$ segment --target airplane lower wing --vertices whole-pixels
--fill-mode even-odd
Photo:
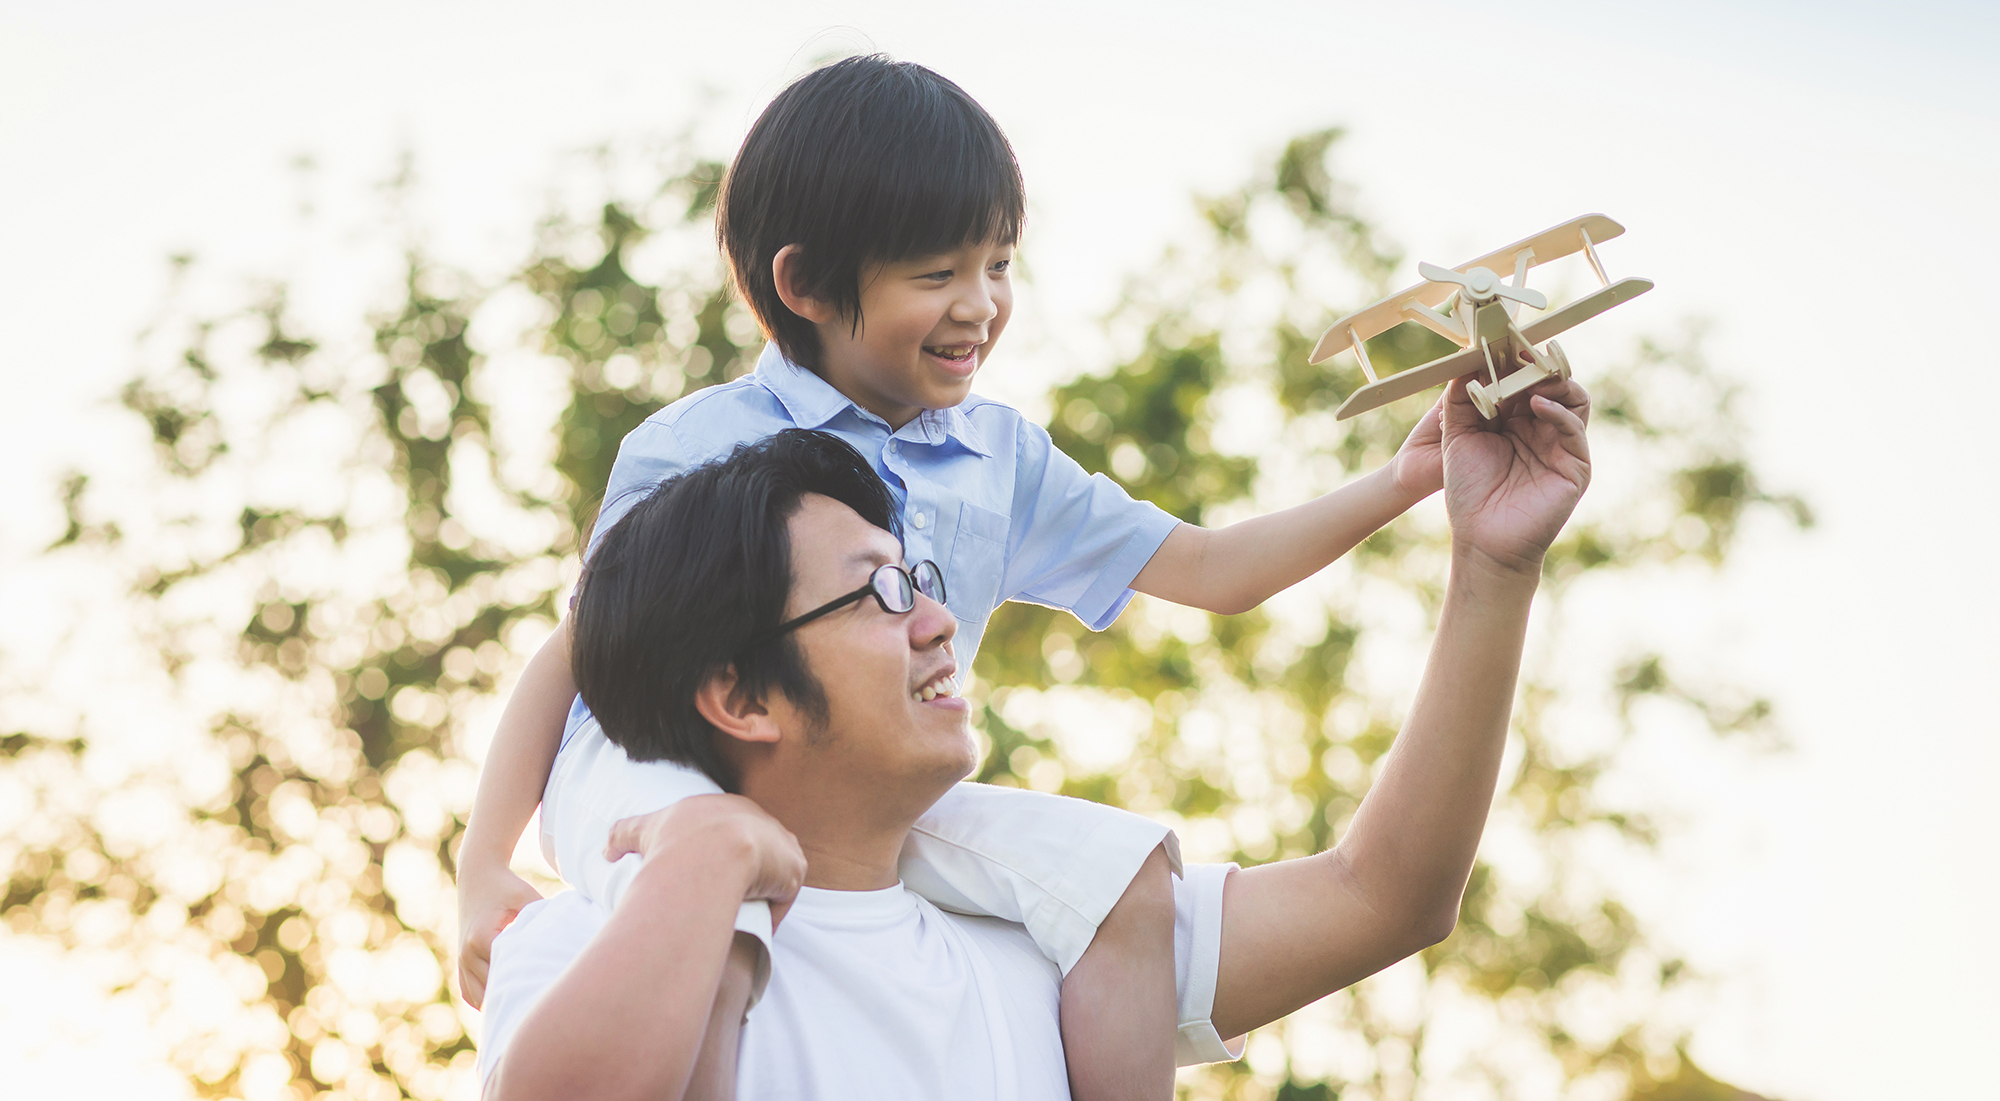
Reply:
[[[1336,420],[1343,420],[1487,367],[1485,355],[1477,345],[1390,376],[1357,390],[1337,409]],[[1531,344],[1539,344],[1653,288],[1653,281],[1641,278],[1628,278],[1617,281],[1556,310],[1520,329]]]

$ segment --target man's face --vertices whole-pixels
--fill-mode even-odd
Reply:
[[[915,609],[905,614],[887,613],[871,596],[796,629],[795,635],[808,670],[822,686],[827,701],[827,722],[810,740],[799,725],[786,754],[810,771],[816,783],[840,782],[842,776],[887,796],[903,792],[929,803],[978,764],[967,703],[956,695],[957,668],[949,647],[957,622],[947,608],[919,594]],[[894,537],[830,498],[810,493],[788,523],[794,580],[784,617],[799,616],[867,584],[877,567],[902,562],[902,548]],[[952,693],[925,700],[926,690],[947,686]]]
[[[1014,246],[991,240],[946,253],[866,266],[861,273],[861,323],[858,334],[847,317],[820,325],[821,368],[828,382],[855,402],[898,427],[924,410],[956,407],[969,395],[973,376],[994,347],[1011,314],[1012,294],[1009,272]]]

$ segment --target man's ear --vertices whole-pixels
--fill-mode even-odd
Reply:
[[[781,301],[791,312],[816,324],[827,323],[837,319],[838,311],[830,301],[802,292],[802,252],[798,244],[788,244],[778,251],[772,262],[774,284]]]
[[[737,742],[775,744],[780,740],[781,732],[772,713],[763,700],[743,691],[734,664],[709,673],[697,690],[695,700],[697,710],[718,732]]]

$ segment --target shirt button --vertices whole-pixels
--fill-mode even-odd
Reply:
[[[924,513],[918,512],[912,516],[912,523],[914,527],[920,530],[926,527],[926,517]]]

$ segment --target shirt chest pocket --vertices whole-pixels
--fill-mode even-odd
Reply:
[[[950,559],[944,565],[948,603],[956,618],[982,624],[1002,600],[1000,591],[1004,574],[1009,521],[1005,515],[961,501],[958,528],[950,550]]]

